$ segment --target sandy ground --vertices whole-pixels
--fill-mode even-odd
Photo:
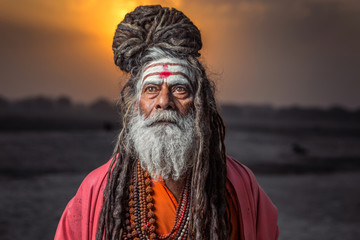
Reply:
[[[55,132],[39,133],[0,133],[0,239],[6,240],[27,239],[53,239],[57,224],[63,210],[68,202],[75,193],[82,180],[88,172],[105,162],[111,153],[111,146],[115,137],[115,133],[97,132]],[[346,240],[360,240],[360,189],[358,185],[360,178],[359,173],[355,167],[353,171],[337,171],[329,173],[315,174],[310,171],[303,174],[256,174],[259,182],[278,208],[279,214],[280,240],[290,239],[297,240],[339,239]],[[228,150],[230,154],[245,161],[249,165],[254,162],[280,163],[295,162],[300,160],[292,154],[288,144],[294,140],[294,136],[286,136],[243,133],[231,133],[228,139]],[[303,138],[302,145],[310,146],[309,142],[318,143],[312,146],[311,151],[326,158],[326,154],[343,156],[347,145],[352,153],[356,156],[358,149],[351,149],[358,144],[358,139],[342,139],[329,140],[313,137]]]
[[[279,214],[279,219],[278,223],[280,230],[280,239],[307,240],[323,239],[332,240],[338,239],[349,240],[356,240],[360,239],[360,203],[360,191],[358,184],[360,181],[360,174],[357,172],[347,173],[343,173],[316,175],[311,174],[294,176],[289,175],[281,176],[257,176],[259,182],[278,208]]]

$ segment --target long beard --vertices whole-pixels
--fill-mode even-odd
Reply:
[[[142,167],[148,171],[155,180],[160,178],[177,180],[186,173],[188,169],[192,167],[193,163],[194,137],[194,132],[195,118],[193,113],[189,113],[184,117],[179,115],[173,110],[159,112],[149,119],[145,119],[140,112],[134,114],[129,123],[129,138],[136,152],[138,153]]]

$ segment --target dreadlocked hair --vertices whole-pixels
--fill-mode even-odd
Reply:
[[[114,59],[116,65],[122,70],[132,75],[122,89],[119,101],[122,128],[118,136],[108,174],[106,186],[104,192],[104,201],[101,211],[96,239],[114,240],[121,238],[125,225],[125,214],[129,198],[128,191],[131,176],[137,159],[137,155],[128,139],[129,129],[128,122],[136,106],[138,93],[137,85],[143,68],[148,62],[165,57],[175,57],[187,61],[195,79],[192,83],[194,92],[195,132],[195,141],[197,145],[192,172],[189,238],[194,240],[213,239],[229,239],[231,226],[230,217],[227,212],[228,205],[226,197],[226,158],[224,141],[225,135],[225,127],[223,121],[218,112],[214,96],[214,84],[208,79],[204,68],[197,58],[202,45],[200,32],[194,24],[181,12],[175,9],[164,8],[159,5],[137,7],[133,12],[127,14],[116,30],[113,43]]]

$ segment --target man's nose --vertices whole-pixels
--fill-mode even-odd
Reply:
[[[157,98],[156,107],[157,110],[174,110],[175,108],[175,106],[171,92],[167,87],[163,87],[160,92]]]

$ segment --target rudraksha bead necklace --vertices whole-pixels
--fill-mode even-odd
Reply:
[[[150,174],[142,169],[139,160],[135,167],[129,188],[129,205],[127,209],[126,220],[126,227],[125,232],[123,235],[123,239],[128,240],[132,239],[135,240],[154,240],[187,239],[189,221],[190,217],[189,211],[190,207],[189,191],[190,187],[190,176],[187,177],[186,183],[180,200],[180,204],[177,206],[176,213],[175,222],[170,232],[164,235],[156,233],[156,226],[155,213],[153,212],[154,204],[152,195],[153,193],[152,184]]]

